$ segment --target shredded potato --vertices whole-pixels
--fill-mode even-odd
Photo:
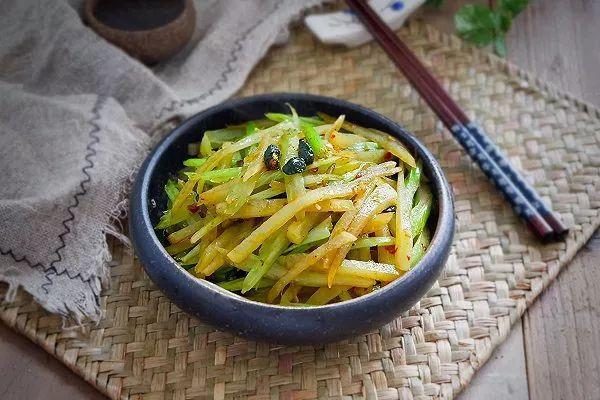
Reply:
[[[167,199],[163,216],[155,228],[163,233],[166,251],[184,268],[199,279],[206,279],[227,290],[239,293],[251,299],[295,307],[313,307],[347,300],[372,292],[402,276],[424,256],[431,238],[429,216],[435,200],[425,178],[421,180],[421,166],[407,148],[393,137],[383,132],[354,124],[343,115],[333,117],[323,114],[313,117],[299,116],[291,106],[291,114],[269,113],[263,119],[200,133],[198,141],[187,146],[195,152],[165,185]]]

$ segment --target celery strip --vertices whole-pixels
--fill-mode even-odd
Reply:
[[[395,238],[390,236],[386,237],[368,237],[359,239],[353,244],[352,248],[354,249],[366,247],[368,248],[373,247],[383,246],[394,245]]]
[[[410,264],[412,269],[423,257],[429,245],[430,241],[430,235],[429,231],[426,227],[421,233],[415,242],[412,250]]]
[[[412,208],[411,213],[411,222],[412,234],[413,238],[420,234],[425,226],[427,222],[429,215],[431,211],[433,201],[431,191],[427,187],[421,186],[417,191],[417,204]]]
[[[325,144],[320,134],[316,130],[313,125],[305,123],[301,123],[301,128],[304,133],[306,140],[311,147],[316,157],[322,157],[324,154],[326,149]]]
[[[190,158],[183,161],[183,165],[189,167],[199,167],[205,163],[207,159],[203,158]]]
[[[240,278],[230,281],[220,282],[216,284],[226,290],[234,292],[243,291],[243,285],[245,278]],[[255,285],[254,289],[257,289],[269,287],[273,285],[274,281],[269,279],[262,279]]]
[[[262,263],[258,264],[250,270],[244,280],[242,291],[244,293],[255,287],[272,266],[277,258],[280,256],[289,243],[286,234],[287,227],[285,225],[276,235],[270,238],[263,244],[259,250],[259,257]]]

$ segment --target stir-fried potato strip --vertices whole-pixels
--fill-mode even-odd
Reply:
[[[164,239],[166,251],[192,275],[254,300],[294,307],[311,307],[349,300],[372,292],[402,276],[424,256],[431,239],[430,215],[434,209],[434,198],[418,162],[407,148],[392,136],[380,131],[357,125],[342,115],[299,116],[292,107],[290,113],[267,113],[266,118],[199,133],[198,142],[189,145],[190,156],[165,184],[166,202],[163,215],[156,227]]]

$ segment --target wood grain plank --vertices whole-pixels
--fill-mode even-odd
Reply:
[[[524,317],[524,333],[530,396],[532,400],[545,399],[599,399],[600,393],[600,307],[600,236],[597,232],[593,239],[530,309]],[[509,58],[517,64],[559,87],[596,105],[600,105],[600,77],[597,73],[600,67],[600,26],[596,23],[600,15],[600,1],[574,0],[560,1],[540,0],[534,2],[517,21],[509,37]]]
[[[4,325],[0,323],[0,352],[1,356],[0,367],[0,399],[6,400],[39,399],[77,399],[100,400],[107,398],[82,379],[74,374],[65,366],[42,349],[31,342],[26,338],[17,334]]]
[[[469,385],[459,397],[460,400],[479,400],[483,399],[504,400],[525,400],[529,399],[528,387],[522,325],[520,320],[513,328],[507,340],[499,346],[488,361],[477,373]]]
[[[596,234],[590,243],[585,247],[577,258],[556,280],[526,314],[524,318],[525,341],[529,386],[532,400],[543,399],[600,399],[600,355],[600,271],[598,259],[600,254],[600,235]]]

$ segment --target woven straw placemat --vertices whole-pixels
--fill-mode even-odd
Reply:
[[[508,335],[511,325],[593,233],[600,223],[600,111],[550,88],[491,55],[472,48],[417,22],[400,31],[402,36],[444,82],[453,96],[482,123],[490,134],[572,229],[565,241],[544,246],[538,243],[479,171],[374,43],[352,50],[321,46],[303,28],[294,32],[290,44],[272,51],[252,74],[241,95],[278,91],[312,92],[346,99],[372,108],[402,123],[419,137],[440,160],[456,196],[457,231],[452,253],[440,280],[419,303],[395,321],[372,333],[339,343],[322,346],[285,347],[247,341],[216,330],[180,311],[150,282],[129,250],[113,243],[115,266],[111,268],[112,283],[101,299],[105,315],[98,326],[85,325],[85,331],[63,328],[60,318],[47,314],[23,292],[14,303],[1,305],[0,317],[9,326],[31,339],[111,398],[178,399],[198,398],[303,399],[350,396],[354,398],[407,399],[451,398],[467,385],[473,374]]]

